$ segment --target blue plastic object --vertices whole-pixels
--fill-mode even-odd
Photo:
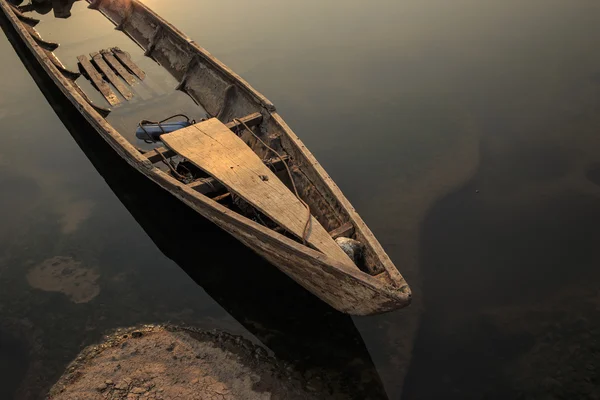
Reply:
[[[143,140],[152,140],[147,136],[150,135],[154,141],[160,140],[160,135],[171,132],[190,126],[192,124],[188,121],[181,121],[177,122],[167,122],[159,124],[147,124],[143,125],[143,129],[139,125],[136,131],[136,137]]]

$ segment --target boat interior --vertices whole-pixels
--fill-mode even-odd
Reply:
[[[343,204],[322,177],[315,168],[316,161],[306,156],[304,147],[275,112],[275,107],[243,80],[177,29],[135,0],[97,0],[90,2],[74,0],[11,0],[11,7],[28,32],[58,70],[73,83],[73,87],[111,125],[154,165],[186,185],[223,206],[300,243],[310,246],[350,266],[393,285],[387,261],[382,262],[378,245],[367,228],[358,227],[347,211],[349,205]]]

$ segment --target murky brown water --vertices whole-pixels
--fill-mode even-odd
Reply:
[[[595,398],[599,397],[600,307],[600,229],[600,2],[547,0],[488,2],[472,0],[412,2],[406,1],[224,1],[199,5],[191,0],[145,2],[236,71],[272,100],[357,208],[413,287],[416,302],[409,309],[377,317],[351,319],[330,310],[226,235],[213,228],[132,171],[127,172],[60,97],[47,88],[43,95],[6,38],[0,38],[3,57],[0,78],[0,121],[3,127],[0,163],[0,398],[37,398],[82,347],[98,339],[107,329],[139,323],[168,321],[227,330],[265,344],[279,358],[292,362],[308,374],[341,375],[360,398],[424,399],[437,398]],[[75,57],[113,44],[136,51],[104,18],[76,2],[71,19],[54,21],[51,13],[44,15],[39,32],[62,45],[57,53],[66,65],[75,66]],[[93,297],[53,290],[30,286],[31,274],[57,256],[90,270],[99,291]],[[168,79],[155,81],[150,96],[169,98],[170,107],[187,110],[186,100],[169,97],[172,84]],[[114,121],[125,129],[145,111],[133,107]]]

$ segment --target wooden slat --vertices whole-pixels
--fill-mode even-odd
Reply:
[[[147,157],[150,162],[154,163],[159,162],[163,159],[162,158],[157,152],[157,151],[162,154],[165,158],[169,158],[174,156],[177,154],[174,152],[164,147],[158,147],[158,148],[144,152],[143,155]]]
[[[114,56],[112,52],[111,53],[108,49],[104,49],[100,51],[106,62],[130,85],[134,85],[136,81],[134,76],[130,73],[127,70]]]
[[[113,71],[106,63],[101,55],[97,51],[89,54],[94,63],[104,75],[107,79],[117,90],[125,99],[130,100],[133,98],[133,94],[127,87],[117,76]]]
[[[307,210],[301,202],[242,140],[216,118],[211,119],[161,136],[163,143],[223,184],[229,191],[243,199],[292,234],[302,239],[307,219]],[[314,248],[347,265],[354,265],[349,258],[314,217],[310,216],[311,220],[311,229],[307,241]]]
[[[192,189],[202,194],[206,194],[214,192],[218,192],[224,188],[224,186],[213,178],[209,177],[210,178],[204,178],[198,179],[193,182],[188,184],[187,186]]]
[[[116,105],[120,103],[120,100],[110,87],[102,78],[100,74],[91,63],[85,55],[81,55],[77,57],[77,58],[81,67],[85,70],[89,78],[95,86],[105,98],[110,105]]]
[[[262,116],[259,112],[251,114],[246,116],[238,119],[243,122],[247,125],[247,126],[251,128],[258,125],[262,123]],[[235,131],[244,127],[241,123],[232,121],[226,124],[228,128]]]
[[[128,53],[124,52],[120,48],[116,47],[111,49],[114,55],[127,69],[141,80],[145,79],[145,72],[140,69],[131,59]]]
[[[348,222],[329,232],[330,236],[334,239],[338,238],[339,237],[350,237],[354,232],[354,225],[350,222]]]
[[[219,202],[224,200],[230,197],[231,195],[232,194],[228,192],[223,194],[222,194],[212,198],[212,200]]]

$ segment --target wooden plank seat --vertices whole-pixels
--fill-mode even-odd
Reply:
[[[215,117],[188,127],[161,136],[161,140],[167,147],[186,159],[213,177],[231,192],[243,199],[287,231],[302,239],[308,216],[305,206],[263,162],[251,148],[224,124]],[[311,221],[311,229],[307,239],[308,245],[347,265],[355,265],[314,217],[310,215]]]
[[[239,121],[233,121],[226,124],[228,128],[234,131],[237,131],[243,127],[242,121],[246,126],[251,127],[251,128],[258,125],[262,123],[262,114],[258,113],[253,113],[239,119]],[[155,150],[154,149],[143,153],[152,163],[160,162],[162,159],[161,155],[157,154],[157,150],[166,158],[174,157],[176,153],[164,147],[160,147]]]
[[[212,192],[216,192],[220,191],[225,187],[219,182],[211,177],[207,178],[201,178],[189,184],[188,186],[193,189],[203,194],[208,194]],[[265,165],[276,172],[283,171],[286,167],[282,164],[290,158],[286,155],[287,156],[282,156],[283,160],[276,158],[272,158],[264,161]]]

